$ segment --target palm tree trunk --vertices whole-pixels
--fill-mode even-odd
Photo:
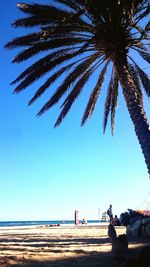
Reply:
[[[119,64],[118,65],[118,61],[115,65],[116,70],[123,90],[123,93],[129,113],[135,128],[135,131],[139,141],[145,160],[148,170],[149,176],[150,174],[150,126],[144,110],[143,102],[138,96],[136,93],[136,87],[126,66],[127,65]]]

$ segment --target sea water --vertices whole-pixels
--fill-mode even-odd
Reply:
[[[70,224],[74,225],[74,220],[48,220],[44,221],[0,221],[0,227],[12,227],[16,226],[14,227],[21,226],[30,226],[47,225],[55,225],[59,224],[61,225],[66,224]],[[88,224],[98,224],[102,222],[99,220],[88,220]],[[79,223],[82,224],[82,221]]]

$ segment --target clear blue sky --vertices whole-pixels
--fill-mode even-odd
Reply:
[[[8,0],[1,3],[1,15],[0,62],[1,66],[0,83],[1,88],[0,93],[0,211],[0,220],[33,220],[74,219],[74,210],[78,208],[80,220],[84,217],[88,219],[98,219],[98,209],[102,212],[106,210],[110,203],[113,205],[114,214],[119,214],[129,208],[136,208],[150,191],[150,181],[144,159],[123,99],[121,93],[117,110],[116,118],[115,135],[111,136],[109,124],[105,136],[102,129],[104,102],[104,91],[102,94],[93,116],[84,127],[80,128],[80,123],[84,108],[86,103],[84,93],[77,101],[68,116],[60,127],[54,129],[53,126],[59,112],[59,104],[39,119],[35,115],[47,98],[49,92],[44,96],[31,107],[26,106],[29,100],[37,88],[38,83],[31,86],[22,93],[18,95],[12,95],[13,89],[10,83],[30,62],[17,65],[10,63],[17,51],[8,51],[3,48],[4,44],[21,33],[26,33],[22,30],[17,30],[10,27],[11,22],[23,14],[16,9],[17,0]],[[150,120],[149,100],[145,99],[145,106]],[[142,67],[148,67],[146,64]]]

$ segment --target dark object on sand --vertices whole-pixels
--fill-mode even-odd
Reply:
[[[60,226],[60,224],[50,224],[49,227]]]
[[[121,225],[127,226],[130,222],[130,217],[128,212],[124,212],[126,213],[121,213],[120,218]]]
[[[150,246],[146,246],[142,248],[137,258],[129,259],[126,264],[125,267],[149,267],[150,265]]]
[[[137,211],[130,209],[128,209],[128,212],[122,213],[121,213],[120,217],[120,221],[122,225],[126,226],[130,224],[135,222],[137,219],[141,219],[147,217],[143,215],[145,214],[142,214]]]

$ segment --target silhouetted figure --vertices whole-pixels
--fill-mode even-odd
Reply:
[[[121,224],[119,218],[117,216],[116,214],[113,220],[115,226],[120,226]]]
[[[121,235],[120,235],[117,237],[116,231],[113,225],[111,224],[109,224],[108,229],[108,235],[111,241],[112,245],[112,252],[111,250],[113,258],[119,262],[125,261],[127,257],[128,247],[128,243],[127,238],[125,234]]]
[[[82,222],[82,224],[87,224],[87,220],[85,219],[83,219]]]
[[[112,206],[111,203],[107,211],[108,217],[109,215],[110,222],[111,224],[113,217]]]

